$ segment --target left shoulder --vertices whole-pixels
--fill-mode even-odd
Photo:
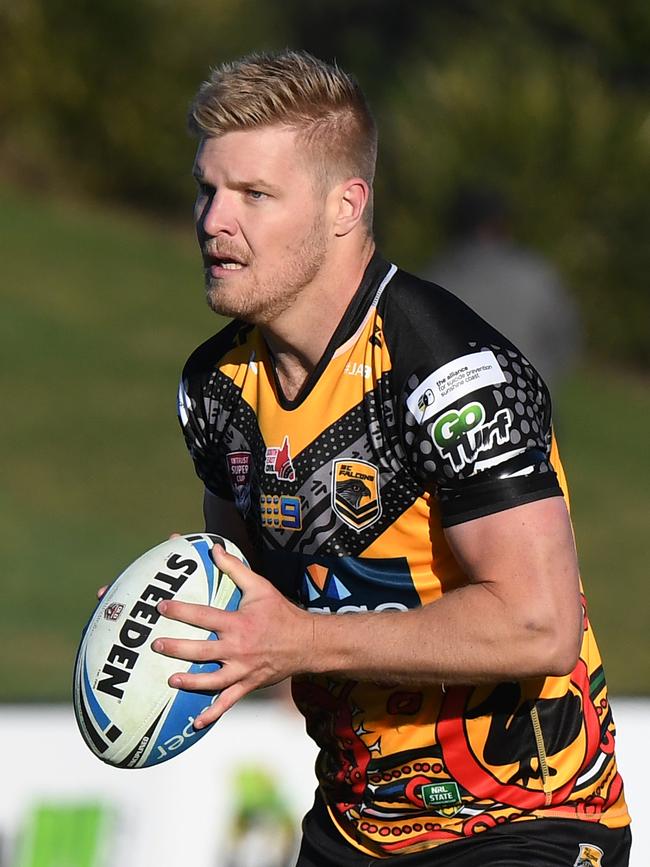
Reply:
[[[506,337],[500,333],[451,293],[436,285],[398,270],[385,303],[383,328],[392,363],[391,372],[405,454],[412,472],[426,488],[434,488],[441,506],[443,526],[449,526],[562,493],[550,463],[551,432],[551,406],[548,391],[537,371]]]
[[[519,352],[509,339],[495,328],[458,297],[440,285],[423,279],[398,268],[388,286],[383,298],[381,311],[384,323],[384,331],[389,346],[398,347],[407,362],[411,357],[415,363],[422,359],[443,364],[480,347],[492,346],[501,350]]]
[[[401,270],[397,269],[384,294],[380,310],[384,335],[393,366],[393,380],[397,391],[411,395],[418,386],[426,381],[425,392],[434,381],[434,396],[439,396],[436,406],[438,410],[453,403],[453,399],[473,392],[472,383],[478,388],[503,383],[504,388],[532,389],[536,394],[547,391],[537,372],[513,343],[454,294],[438,285]]]

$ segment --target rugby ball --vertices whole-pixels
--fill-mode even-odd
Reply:
[[[218,636],[203,629],[163,617],[155,607],[162,600],[170,599],[213,606],[223,610],[237,610],[242,595],[231,579],[217,568],[209,553],[216,542],[245,563],[245,558],[233,543],[217,535],[196,533],[165,541],[139,557],[119,575],[99,602],[83,633],[74,669],[73,702],[78,726],[87,745],[98,758],[111,765],[123,768],[139,768],[157,765],[179,754],[200,739],[212,726],[196,731],[192,722],[219,694],[179,690],[168,685],[167,680],[173,673],[183,671],[194,673],[212,672],[220,667],[218,662],[193,663],[163,656],[150,649],[154,639],[162,637],[218,640]]]

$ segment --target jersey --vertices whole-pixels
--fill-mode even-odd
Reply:
[[[321,359],[295,401],[283,395],[267,345],[258,329],[235,320],[197,349],[184,367],[179,394],[179,417],[197,473],[212,494],[233,501],[263,557],[264,573],[285,596],[312,612],[353,616],[355,611],[402,611],[433,602],[468,581],[446,542],[444,528],[548,497],[567,496],[565,478],[552,432],[549,392],[533,367],[509,341],[446,290],[405,273],[375,254],[357,291]],[[293,696],[320,751],[316,768],[321,792],[337,829],[353,846],[375,857],[420,851],[506,823],[549,817],[580,818],[620,828],[629,821],[614,753],[614,727],[599,653],[585,609],[580,661],[570,675],[478,686],[407,686],[319,676],[294,678]]]

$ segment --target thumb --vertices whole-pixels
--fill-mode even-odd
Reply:
[[[248,566],[237,557],[227,553],[221,545],[215,544],[212,549],[212,558],[219,569],[230,577],[240,590],[244,593],[248,592],[259,586],[261,581],[266,582],[266,579],[252,571]]]

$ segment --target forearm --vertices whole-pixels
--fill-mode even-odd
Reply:
[[[403,683],[441,682],[448,683],[479,683],[568,673],[574,665],[571,643],[563,637],[560,626],[549,619],[536,619],[534,607],[506,605],[487,584],[472,584],[447,594],[434,603],[406,612],[393,612],[335,615],[313,615],[313,673],[328,673],[366,680],[393,680]]]

